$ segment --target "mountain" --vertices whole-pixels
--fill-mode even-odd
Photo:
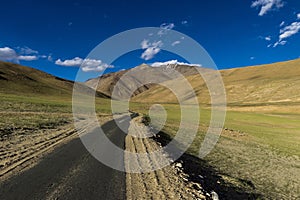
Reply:
[[[167,65],[169,66],[164,65],[160,67],[159,66],[160,72],[158,72],[157,67],[152,67],[145,64],[141,65],[131,69],[128,75],[129,80],[127,85],[123,83],[122,87],[117,90],[120,92],[122,92],[130,90],[140,83],[147,82],[147,81],[151,82],[151,80],[156,80],[162,82],[169,80],[168,76],[164,75],[162,72],[174,69],[180,73],[185,76],[189,76],[198,73],[194,66],[172,65]],[[107,95],[111,96],[113,91],[114,87],[123,75],[129,72],[129,70],[124,70],[122,71],[105,74],[97,78],[86,80],[85,84],[94,89]],[[134,92],[132,96],[135,96],[151,88],[155,85],[150,83],[138,88],[135,92]],[[149,77],[149,75],[153,75],[154,77]]]
[[[284,103],[295,102],[300,104],[300,59],[263,65],[258,66],[254,66],[224,70],[220,71],[224,82],[225,90],[226,88],[227,103],[232,105],[236,104],[241,105],[241,104]],[[176,102],[177,100],[175,96],[166,88],[157,85],[144,92],[134,97],[133,96],[133,101],[146,102]],[[206,104],[210,104],[210,97],[205,83],[200,75],[196,74],[187,77],[187,80],[191,83],[198,98],[199,102]],[[172,80],[167,84],[176,84],[177,80]],[[179,86],[179,89],[185,90]]]
[[[12,63],[0,61],[0,93],[5,94],[9,94],[27,96],[48,96],[65,97],[72,98],[73,86],[74,82],[57,77],[54,76],[33,68],[27,67]],[[82,84],[79,86],[87,92],[93,92],[93,90]],[[96,96],[103,97],[108,97],[105,95],[97,92]]]

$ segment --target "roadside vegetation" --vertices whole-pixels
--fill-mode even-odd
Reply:
[[[227,114],[224,129],[217,144],[211,153],[203,159],[204,161],[217,170],[219,174],[225,182],[232,184],[249,192],[254,193],[261,194],[264,199],[300,199],[300,133],[300,113],[286,113],[285,111],[265,112],[256,109],[256,111],[246,112],[229,110]],[[161,131],[166,134],[171,138],[174,137],[178,129],[181,115],[179,106],[175,104],[163,104],[166,110],[168,115],[166,124]],[[210,118],[210,109],[202,107],[200,117],[201,118],[198,133],[193,143],[186,153],[194,156],[198,156],[200,146],[206,133]],[[152,105],[132,103],[132,108],[147,116],[148,108]]]
[[[1,104],[0,105],[0,129],[1,137],[8,137],[10,134],[18,132],[21,134],[28,133],[41,129],[53,129],[57,127],[70,122],[71,120],[71,108],[70,103],[63,100],[49,100],[36,97],[29,97],[9,95],[5,95],[1,94],[0,97]]]

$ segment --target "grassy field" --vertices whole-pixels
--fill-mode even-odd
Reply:
[[[8,95],[0,94],[0,130],[2,136],[6,135],[8,136],[13,133],[19,132],[24,134],[24,132],[29,133],[42,128],[55,128],[71,121],[71,109],[70,102],[62,100],[51,100],[34,97],[26,97],[22,96]]]
[[[245,112],[229,110],[226,117],[225,128],[214,150],[204,159],[219,172],[221,177],[228,182],[244,189],[247,191],[262,194],[265,198],[278,199],[294,199],[299,198],[300,172],[300,114],[296,113],[288,113],[283,111],[269,112],[255,111],[257,112]],[[10,134],[31,134],[39,130],[46,129],[54,129],[62,125],[72,122],[72,107],[71,98],[30,97],[1,94],[0,97],[1,102],[0,109],[0,126],[1,138],[4,139],[10,136]],[[207,130],[210,118],[210,109],[202,108],[200,112],[200,123],[197,136],[186,153],[197,156],[199,148]],[[163,131],[173,137],[178,130],[181,114],[179,105],[174,104],[163,104],[166,110],[168,115],[166,124],[163,129]],[[98,114],[110,114],[110,99],[97,99],[96,109]],[[130,109],[142,113],[146,114],[151,104],[132,103]]]
[[[31,133],[37,130],[42,129],[54,129],[62,125],[73,122],[72,105],[71,97],[61,97],[55,96],[50,97],[38,96],[32,97],[25,96],[4,94],[0,94],[0,130],[1,136],[9,136],[10,134],[19,132],[20,134]],[[107,99],[97,98],[96,101],[97,102],[96,111],[99,114],[110,114],[110,101]]]
[[[72,107],[72,95],[45,95],[36,93],[31,95],[29,94],[25,95],[19,94],[0,93],[0,177],[0,181],[18,172],[31,167],[35,165],[38,161],[46,152],[50,152],[54,147],[65,143],[73,138],[77,137],[79,132],[74,131]],[[99,122],[101,124],[111,119],[110,108],[110,103],[109,99],[100,98],[96,98],[96,110]]]
[[[283,111],[269,112],[262,112],[258,110],[254,112],[229,111],[227,113],[224,129],[218,142],[213,150],[204,160],[206,161],[218,171],[224,180],[243,188],[247,191],[262,194],[265,199],[295,199],[300,198],[300,133],[300,113],[294,113],[290,114]],[[165,104],[164,106],[168,115],[167,122],[162,131],[173,137],[178,129],[181,115],[179,106],[175,104]],[[203,108],[200,113],[201,118],[197,136],[187,152],[192,155],[197,156],[199,152],[199,148],[206,132],[210,118],[210,110]],[[143,104],[132,103],[132,109],[140,112],[146,114],[150,104]]]
[[[217,170],[221,177],[227,182],[252,193],[262,194],[265,199],[300,199],[300,115],[298,66],[300,59],[292,61],[270,65],[221,71],[226,87],[228,107],[224,129],[217,144],[211,153],[203,160]],[[45,130],[52,131],[66,124],[70,124],[73,120],[72,107],[72,95],[73,83],[32,69],[9,63],[0,63],[0,138],[2,147],[15,145],[8,142],[10,137],[20,143],[19,138],[29,138],[38,132],[43,135]],[[161,101],[167,113],[166,123],[162,130],[172,138],[177,132],[181,117],[180,107],[176,103],[176,98],[167,88],[153,87],[134,98],[130,105],[130,110],[146,115],[153,102]],[[198,156],[198,152],[208,127],[211,115],[209,107],[201,106],[200,115],[200,126],[194,123],[191,117],[188,126],[192,128],[197,127],[198,133],[187,153],[194,156]],[[188,78],[198,95],[199,102],[209,103],[205,86],[198,76],[190,76]],[[111,100],[106,98],[96,98],[96,111],[98,115],[111,115]]]

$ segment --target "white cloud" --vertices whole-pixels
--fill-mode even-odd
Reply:
[[[287,26],[280,30],[280,31],[279,41],[283,41],[282,40],[292,36],[293,35],[297,34],[300,30],[300,22],[293,22],[292,24]]]
[[[160,36],[165,35],[169,32],[168,31],[172,30],[175,26],[174,23],[164,23],[160,25],[160,29],[157,34],[158,35]]]
[[[160,28],[163,29],[171,30],[172,29],[175,27],[174,23],[164,23],[160,25]]]
[[[16,48],[20,50],[20,54],[27,54],[25,55],[32,54],[38,54],[39,52],[30,48],[26,46],[24,47],[17,47],[19,48]]]
[[[285,21],[283,21],[280,23],[280,27],[284,26],[285,25]]]
[[[84,60],[78,57],[76,57],[74,58],[69,60],[65,60],[63,61],[60,59],[56,60],[55,63],[56,65],[67,66],[80,66],[82,63],[83,61]]]
[[[181,65],[194,66],[201,67],[201,65],[199,64],[191,64],[182,62],[178,62],[178,60],[169,60],[171,61],[161,62],[156,62],[150,65],[153,67],[158,67],[170,65]]]
[[[278,45],[282,45],[282,46],[286,44],[288,42],[286,41],[277,41],[273,46],[273,47],[277,47]]]
[[[171,45],[173,46],[177,45],[181,43],[180,41],[174,41]]]
[[[53,62],[53,60],[52,55],[48,55],[47,59],[49,62]]]
[[[300,13],[297,14],[297,19],[300,19]]]
[[[291,23],[291,24],[284,27],[280,29],[280,33],[278,41],[274,43],[273,47],[277,47],[279,45],[285,45],[287,43],[286,39],[298,33],[299,33],[300,29],[300,22],[295,22]]]
[[[160,52],[160,48],[152,47],[148,48],[143,52],[143,54],[141,56],[141,58],[145,60],[149,60],[153,58],[156,54]]]
[[[17,59],[17,55],[15,51],[15,50],[12,49],[8,47],[2,47],[4,48],[0,48],[0,60],[9,61],[16,61]]]
[[[17,64],[20,60],[27,61],[31,61],[39,59],[37,55],[26,55],[27,54],[34,53],[38,53],[38,52],[33,50],[29,48],[19,48],[22,54],[20,55],[13,49],[9,47],[2,47],[4,48],[0,48],[0,60],[7,61],[17,62]],[[25,55],[21,55],[24,54],[26,54]]]
[[[21,55],[17,57],[18,60],[31,61],[39,59],[38,58],[37,56],[33,55],[27,55],[23,56],[25,55]]]
[[[98,71],[102,71],[106,69],[107,68],[113,68],[114,66],[104,63],[100,60],[92,59],[83,59],[79,57],[75,57],[75,58],[67,60],[62,61],[61,59],[56,60],[55,63],[57,65],[64,66],[77,67],[81,67],[81,69],[85,72]]]
[[[183,24],[183,25],[188,23],[188,21],[186,20],[182,21],[181,24]]]
[[[141,45],[142,49],[145,49],[149,47],[149,41],[145,39],[141,42]]]
[[[107,68],[113,68],[114,66],[104,63],[100,60],[92,59],[84,59],[82,63],[81,67],[84,72],[97,71],[97,72],[105,70]]]
[[[53,62],[52,54],[48,54],[50,55],[41,55],[38,57],[45,59],[46,59],[50,62]]]
[[[146,50],[142,53],[141,58],[145,60],[149,60],[153,58],[157,53],[159,53],[163,44],[162,41],[152,42],[152,43],[147,40],[143,40],[141,43],[141,48]]]
[[[270,41],[272,39],[270,38],[272,37],[269,36],[265,37],[266,42],[267,41]]]
[[[260,10],[259,14],[257,15],[261,16],[265,15],[268,12],[273,9],[278,9],[284,6],[284,2],[283,4],[282,0],[257,0],[253,2],[252,2],[251,6],[252,8],[257,7],[255,8],[260,7],[261,7]]]

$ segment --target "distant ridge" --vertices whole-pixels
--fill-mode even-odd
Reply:
[[[92,88],[97,90],[98,91],[107,95],[111,96],[115,85],[124,74],[130,70],[124,70],[122,71],[105,74],[99,77],[87,80],[85,84]],[[152,67],[146,64],[143,64],[132,69],[135,70],[135,76],[132,80],[131,84],[137,84],[145,75],[143,69],[147,69],[148,74],[154,73],[156,67]],[[168,67],[175,67],[173,68],[182,74],[182,75],[187,76],[193,75],[198,73],[194,66],[174,65],[173,66],[169,65],[167,66],[165,65],[160,67],[161,68],[167,70]],[[142,87],[141,87],[136,91],[135,92],[133,96],[135,96],[149,89],[155,85],[156,84],[147,84]],[[131,86],[126,86],[129,87]]]
[[[300,59],[288,61],[256,66],[229,69],[225,70],[220,70],[221,75],[222,75],[227,95],[227,104],[257,104],[288,103],[290,102],[295,103],[300,102]],[[176,97],[167,89],[157,85],[133,98],[134,101],[145,102],[177,102]],[[191,83],[197,95],[200,103],[210,104],[210,97],[205,83],[200,75],[194,75],[188,76],[187,80]]]

